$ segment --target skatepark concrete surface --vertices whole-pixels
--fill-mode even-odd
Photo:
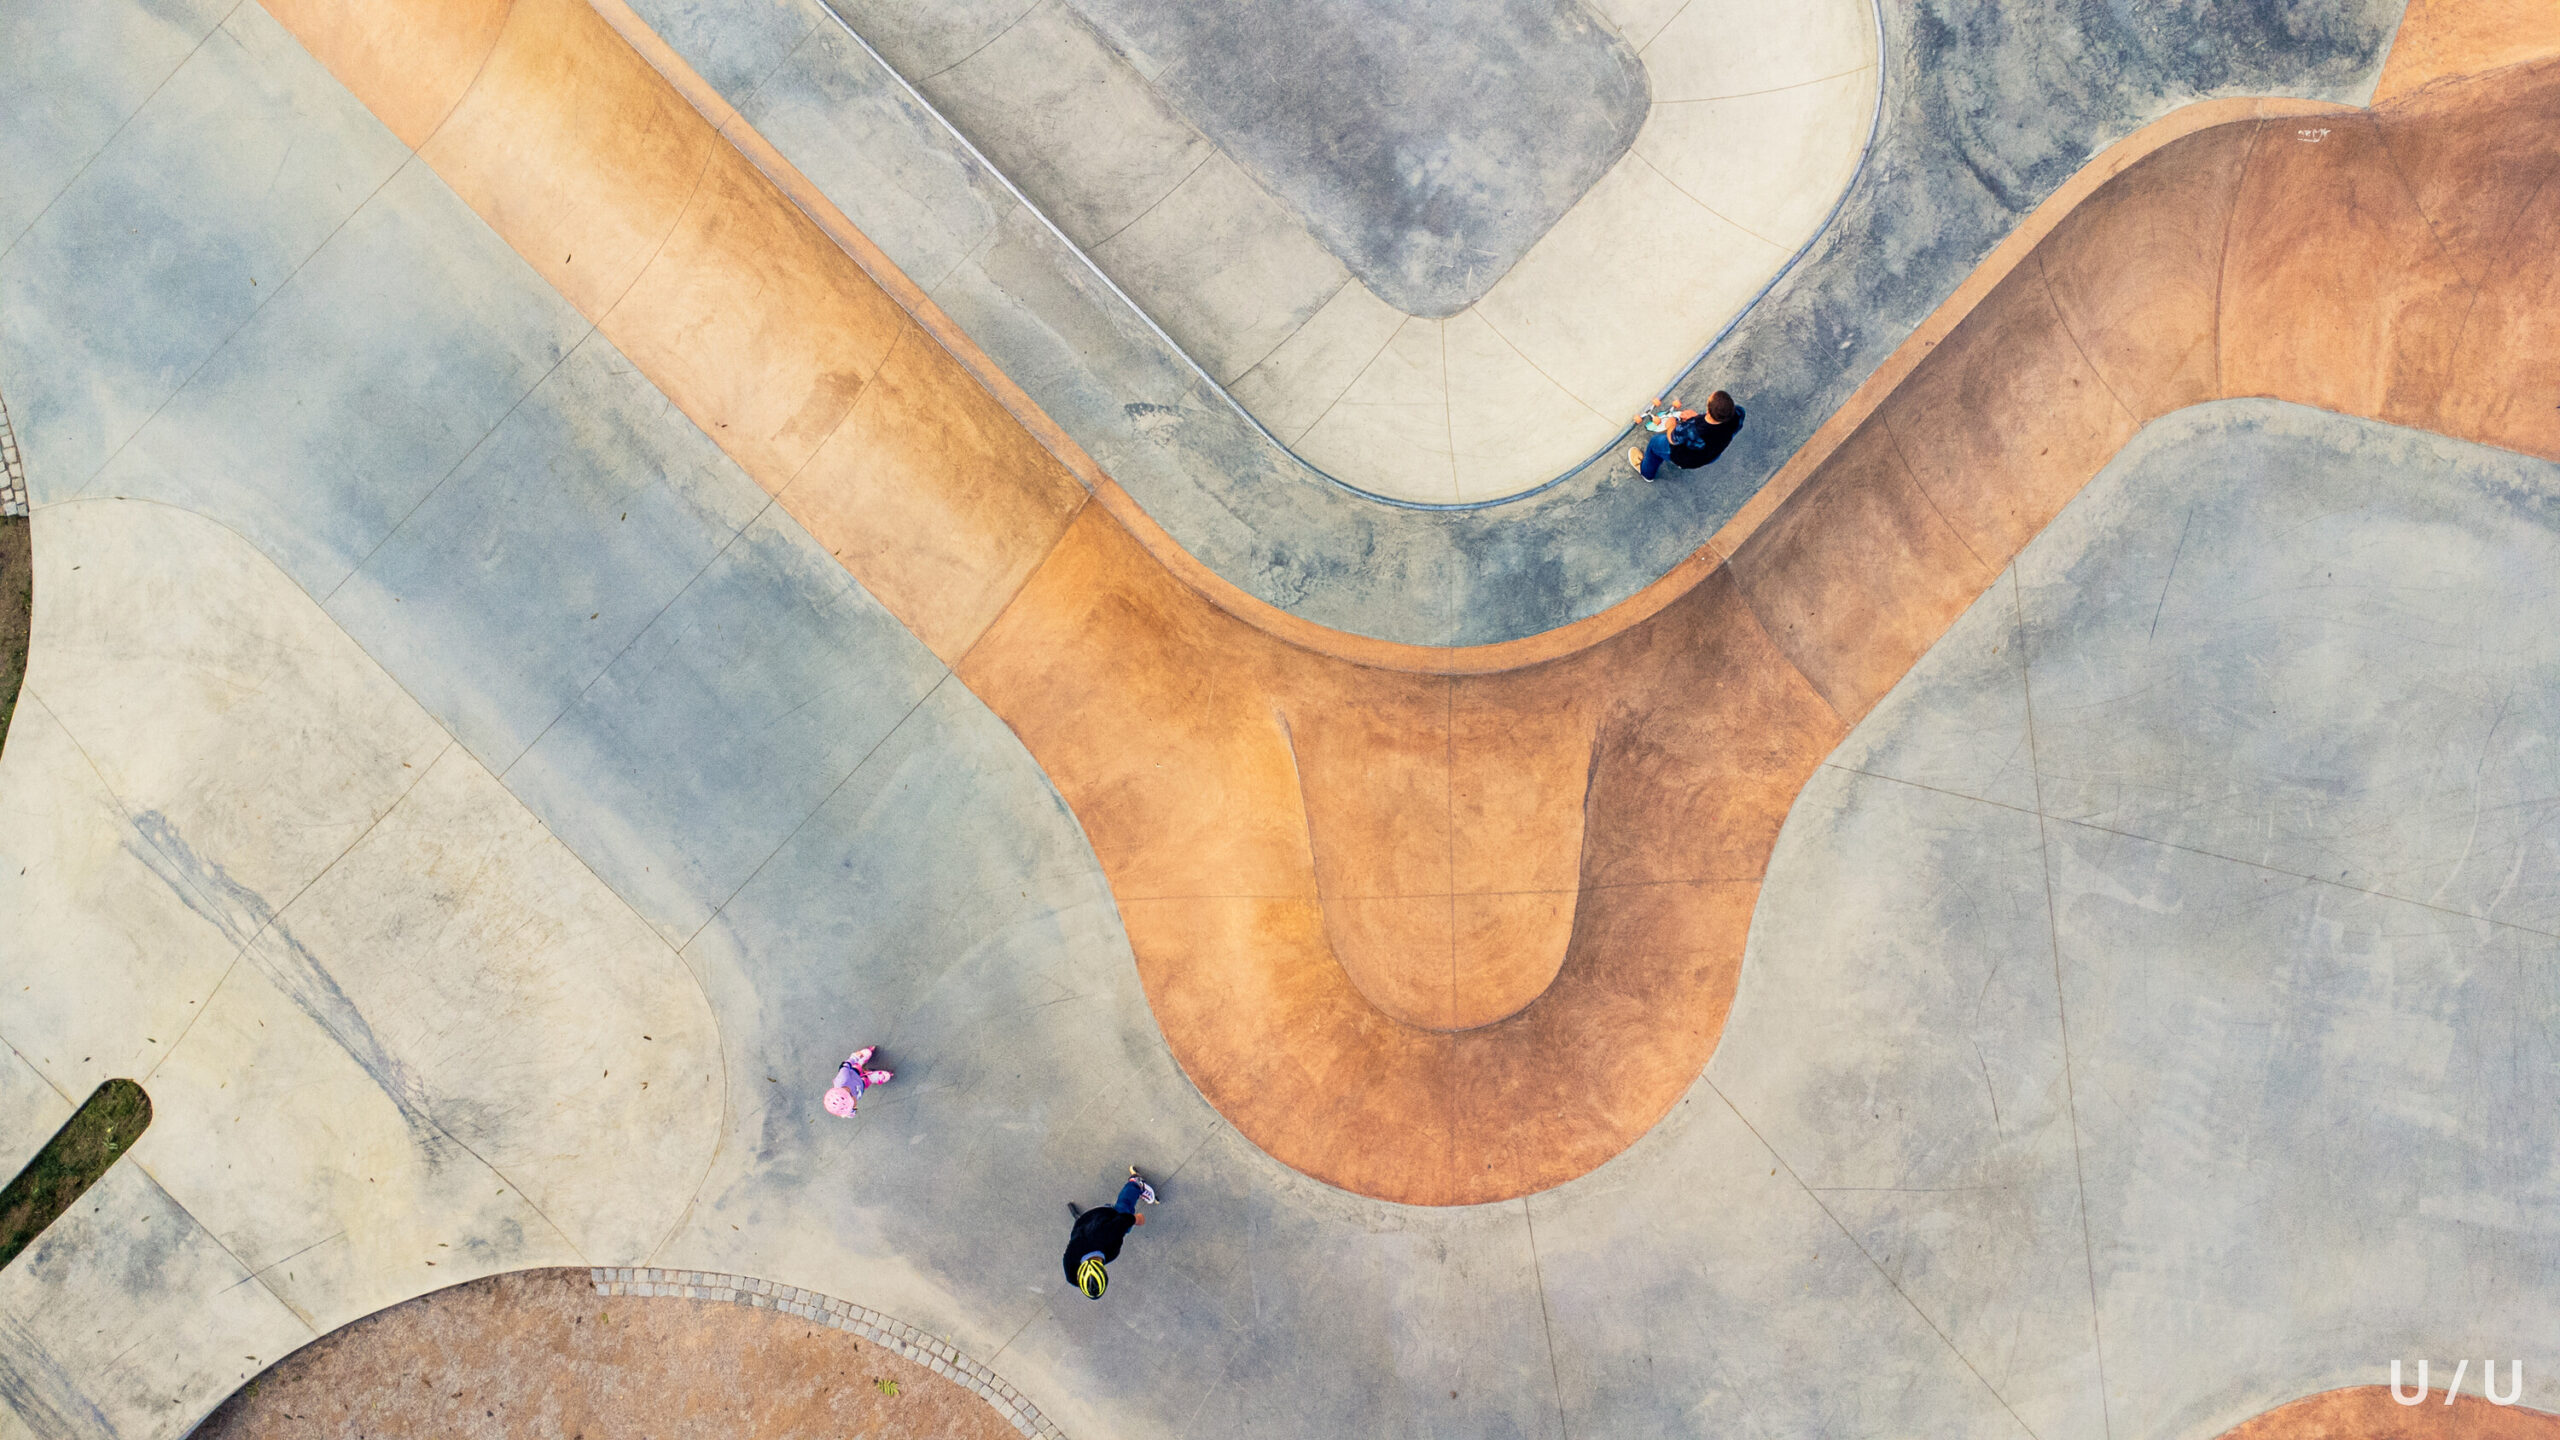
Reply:
[[[2008,209],[1842,210],[1825,286],[1914,259],[1824,382],[1751,389],[1730,507],[1665,559],[1566,574],[1490,631],[1328,623],[1420,570],[1407,619],[1515,575],[1409,549],[1326,575],[1201,544],[1155,478],[1197,451],[1118,366],[1145,348],[1092,286],[1084,368],[1046,364],[986,291],[907,267],[921,225],[871,227],[848,173],[928,162],[842,29],[801,30],[802,108],[725,98],[801,13],[787,6],[183,0],[13,0],[0,53],[0,375],[34,500],[31,662],[0,760],[0,1145],[21,1164],[101,1079],[141,1080],[157,1117],[129,1156],[0,1275],[0,1434],[176,1436],[304,1346],[392,1374],[431,1294],[520,1271],[583,1268],[662,1335],[667,1394],[733,1394],[740,1327],[803,1321],[957,1378],[1018,1430],[1069,1435],[2548,1435],[2556,1408],[2552,746],[2560,718],[2560,398],[2546,394],[2560,248],[2560,23],[2339,13],[2295,47],[2181,51],[2169,89],[2305,65],[2355,100],[2224,98],[2110,133],[2148,101],[2056,104],[2048,163],[1999,179],[1975,139],[1889,124],[1878,143],[1960,150]],[[1164,1196],[1095,1305],[1054,1279],[1067,1202],[1102,1203],[1133,1161]],[[842,1053],[873,1042],[899,1074],[848,1122],[815,1104]],[[2461,1403],[2392,1404],[2389,1361],[2474,1362]],[[528,1335],[543,1325],[498,1282],[445,1301]],[[514,1434],[444,1397],[402,1424]],[[2479,1398],[2489,1356],[2522,1362],[2521,1409]],[[1871,163],[1887,196],[1929,195],[1939,170]],[[1564,543],[1560,510],[1515,509],[1523,545]],[[1662,533],[1706,522],[1677,488],[1652,487]],[[1201,466],[1191,494],[1244,497],[1255,476]],[[1737,326],[1795,324],[1802,288]],[[1351,535],[1303,509],[1313,555]],[[764,1434],[813,1422],[778,1396]]]
[[[1024,200],[814,0],[766,6],[611,0],[662,72],[694,78],[687,92],[706,113],[739,117],[725,130],[800,207],[880,253],[917,293],[909,310],[946,316],[938,340],[989,357],[972,371],[998,392],[1014,388],[1069,447],[1130,494],[1182,549],[1256,599],[1330,628],[1402,642],[1465,646],[1534,636],[1609,609],[1699,550],[2001,242],[2101,152],[2201,99],[2271,96],[2359,105],[2371,98],[2398,11],[2392,0],[2213,6],[2203,31],[2149,26],[2113,9],[2069,3],[2005,6],[1958,27],[1931,4],[1883,0],[1881,98],[1865,163],[1811,250],[1729,326],[1680,335],[1672,356],[1706,355],[1684,395],[1694,403],[1718,385],[1746,398],[1754,418],[1717,466],[1647,486],[1623,463],[1621,443],[1534,493],[1490,509],[1425,512],[1376,504],[1318,476],[1263,432]],[[2544,11],[2527,0],[2491,35],[2539,35]],[[1635,385],[1648,398],[1670,383],[1679,360]],[[1624,424],[1632,401],[1601,413]]]
[[[1362,491],[1427,505],[1487,502],[1542,484],[1598,451],[1819,229],[1862,158],[1877,102],[1876,17],[1869,0],[1830,0],[1778,10],[1738,3],[1574,5],[1297,3],[1237,10],[1140,0],[938,7],[845,0],[836,9],[1082,253],[1283,445],[1312,466]]]

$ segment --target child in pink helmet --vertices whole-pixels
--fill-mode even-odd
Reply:
[[[828,1112],[839,1117],[849,1118],[855,1115],[859,1097],[867,1087],[888,1083],[895,1076],[891,1070],[868,1068],[878,1047],[866,1046],[852,1053],[839,1069],[833,1087],[825,1094],[824,1107]]]

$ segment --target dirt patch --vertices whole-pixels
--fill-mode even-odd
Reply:
[[[151,1120],[151,1105],[143,1089],[132,1080],[117,1079],[104,1082],[0,1193],[0,1266],[5,1266],[77,1200],[126,1151]]]
[[[31,623],[32,591],[31,524],[25,517],[0,519],[0,744],[4,744],[26,666]]]
[[[551,1269],[491,1277],[421,1297],[345,1326],[282,1360],[226,1401],[194,1433],[194,1440],[283,1440],[325,1436],[391,1440],[434,1437],[722,1437],[726,1440],[860,1434],[875,1440],[1018,1440],[1018,1432],[979,1397],[936,1373],[850,1334],[781,1313],[723,1301],[598,1296],[586,1270]]]

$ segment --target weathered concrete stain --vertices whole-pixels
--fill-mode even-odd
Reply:
[[[1314,234],[1381,298],[1410,315],[1446,317],[1480,298],[1632,144],[1649,102],[1643,67],[1631,49],[1576,0],[1466,0],[1417,6],[1388,0],[1295,0],[1248,6],[1199,5],[1176,0],[1078,0],[1095,25],[1166,64],[1154,82],[1192,122],[1300,215]]]
[[[155,810],[133,816],[134,837],[125,847],[193,911],[212,923],[241,950],[241,957],[328,1035],[377,1085],[398,1110],[413,1139],[430,1158],[441,1162],[463,1149],[430,1114],[428,1093],[416,1076],[379,1040],[360,1010],[261,895],[234,879],[220,863],[204,858],[163,814]]]

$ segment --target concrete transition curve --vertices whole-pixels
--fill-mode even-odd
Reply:
[[[1461,1205],[1542,1190],[1598,1166],[1658,1121],[1702,1068],[1727,1015],[1755,897],[1778,826],[1812,767],[2142,423],[2223,396],[2272,396],[2544,455],[2560,455],[2560,416],[2508,382],[2549,363],[2555,280],[2539,247],[2511,243],[2560,223],[2560,65],[2541,63],[2415,92],[2367,111],[2247,104],[2204,107],[2113,152],[1973,281],[1710,546],[1649,592],[1580,626],[1504,646],[1452,651],[1362,641],[1279,618],[1190,562],[1106,479],[1079,484],[742,152],[736,116],[703,115],[580,0],[421,0],[354,13],[314,0],[271,0],[317,55],[1016,730],[1075,809],[1110,877],[1151,1003],[1179,1062],[1221,1113],[1277,1158],[1333,1185],[1400,1202]]]
[[[2214,397],[2265,395],[2560,455],[2560,420],[2503,384],[2536,360],[2550,279],[2505,240],[2560,203],[2541,186],[2560,152],[2560,69],[2544,64],[2346,114],[2224,120],[2150,151],[2080,199],[2010,270],[1953,302],[1965,315],[1869,405],[1852,408],[1672,585],[1580,629],[1488,653],[1318,642],[1177,565],[1133,505],[1097,505],[851,262],[587,7],[572,0],[394,7],[395,31],[356,27],[340,9],[275,0],[308,45],[1011,724],[1073,804],[1109,874],[1166,1040],[1214,1105],[1279,1159],[1350,1190],[1422,1205],[1486,1202],[1584,1175],[1657,1121],[1713,1051],[1778,820],[1819,758],[2144,420]]]

